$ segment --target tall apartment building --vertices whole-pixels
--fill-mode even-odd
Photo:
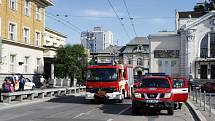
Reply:
[[[45,7],[53,5],[52,1],[48,0],[0,0],[0,40],[2,40],[1,53],[0,73],[3,78],[6,74],[19,73],[26,75],[31,75],[39,74],[43,74],[43,48],[44,36],[43,36],[45,29]]]
[[[94,29],[90,31],[86,31],[81,33],[81,42],[85,48],[89,49],[91,53],[92,52],[96,53],[100,52],[106,48],[111,45],[113,45],[113,35],[111,31],[104,30],[100,27],[94,27]]]

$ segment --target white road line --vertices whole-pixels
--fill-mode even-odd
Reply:
[[[99,109],[100,108],[96,108],[94,109],[93,109],[83,113],[81,113],[74,117],[72,118],[74,119],[78,118],[84,115],[88,115],[92,112]],[[102,106],[102,105],[101,104],[101,106]]]
[[[126,111],[130,108],[132,107],[130,106],[128,106],[128,107],[119,112],[118,115],[120,115]]]
[[[109,119],[106,121],[113,121],[113,119]]]

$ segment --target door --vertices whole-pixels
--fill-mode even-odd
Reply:
[[[201,65],[200,70],[200,78],[203,79],[207,79],[208,74],[207,71],[208,70],[207,65]]]
[[[215,65],[211,65],[211,79],[215,79]]]
[[[174,78],[173,81],[173,98],[174,102],[186,102],[188,98],[188,82],[186,78]]]

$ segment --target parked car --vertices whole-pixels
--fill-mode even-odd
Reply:
[[[36,87],[34,82],[33,84],[33,81],[28,78],[24,78],[25,80],[24,90],[34,90]]]
[[[208,82],[204,84],[201,86],[201,91],[204,92],[204,91],[208,93],[215,93],[215,82]]]
[[[197,90],[201,88],[201,84],[200,83],[196,81],[191,81],[193,82],[188,82],[191,86],[191,90],[197,89]]]

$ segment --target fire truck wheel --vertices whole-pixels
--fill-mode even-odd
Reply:
[[[173,109],[169,109],[168,111],[167,109],[168,115],[173,115],[174,114],[174,110]]]

